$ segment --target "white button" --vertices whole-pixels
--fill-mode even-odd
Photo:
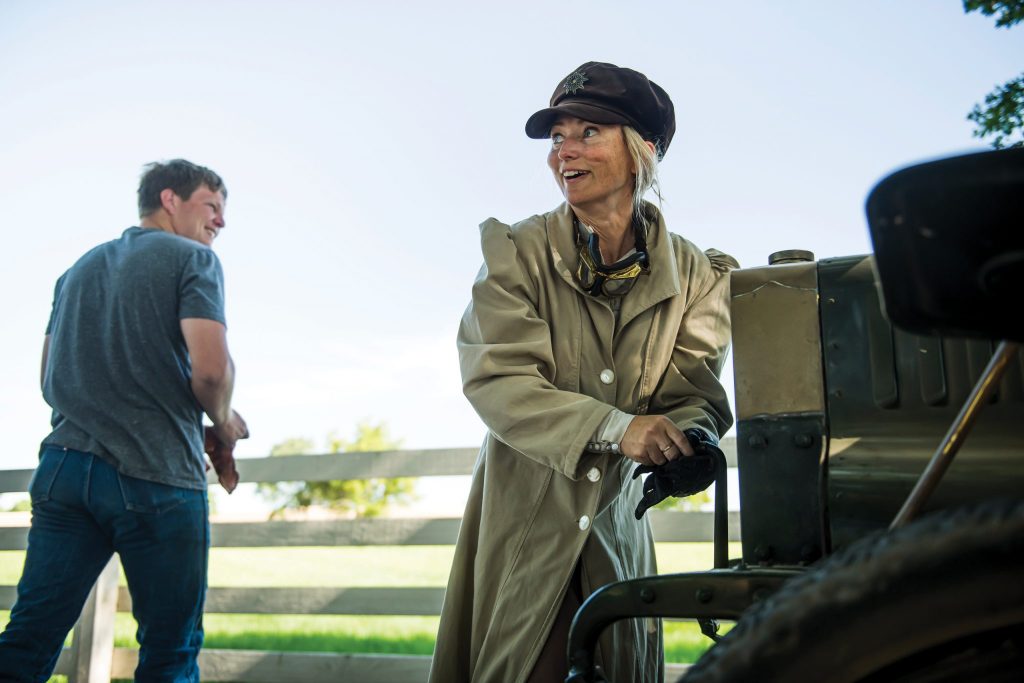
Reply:
[[[613,371],[609,369],[605,369],[601,371],[599,376],[601,381],[605,384],[609,385],[613,383],[615,379],[615,375]]]
[[[592,482],[598,482],[601,477],[601,473],[599,469],[595,467],[591,467],[587,473],[587,479]]]
[[[591,519],[585,515],[580,518],[578,523],[580,530],[586,531],[590,527]]]
[[[620,448],[620,444],[616,443],[612,443],[611,446],[611,450],[614,452],[618,452]]]

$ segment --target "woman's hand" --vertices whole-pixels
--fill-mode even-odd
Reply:
[[[684,434],[669,418],[661,415],[640,415],[632,419],[620,443],[621,454],[642,465],[660,465],[677,458],[680,454],[693,456],[693,450]]]

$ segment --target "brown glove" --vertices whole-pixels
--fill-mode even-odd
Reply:
[[[238,475],[233,454],[233,448],[229,447],[219,439],[212,427],[206,426],[204,430],[204,451],[209,457],[218,476],[219,482],[229,494],[233,492],[240,480]]]

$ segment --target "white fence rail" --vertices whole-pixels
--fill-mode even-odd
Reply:
[[[204,650],[199,657],[203,680],[281,683],[344,680],[366,683],[423,683],[429,668],[429,657],[417,656],[220,650]],[[318,521],[278,521],[213,524],[211,546],[228,547],[454,545],[460,522],[460,518],[397,518]],[[210,613],[353,615],[439,615],[444,589],[413,587],[310,588],[228,588],[210,587],[204,611]],[[242,482],[316,481],[394,477],[469,475],[477,455],[477,449],[436,449],[266,458],[238,460],[237,465]],[[101,576],[74,631],[73,644],[62,653],[55,673],[69,676],[69,683],[106,683],[112,678],[131,678],[137,662],[137,649],[113,647],[114,613],[131,611],[131,599],[126,589],[117,587],[118,570],[115,558]],[[711,541],[713,529],[713,513],[650,511],[655,539],[662,542]],[[33,470],[0,470],[0,492],[26,492]],[[26,547],[27,527],[4,527],[0,529],[0,550],[22,550]],[[0,586],[0,609],[10,609],[15,599],[15,586]],[[730,467],[735,467],[735,442],[729,438],[722,442]],[[730,539],[739,539],[738,515],[730,513]],[[669,674],[679,674],[679,667],[670,667]]]

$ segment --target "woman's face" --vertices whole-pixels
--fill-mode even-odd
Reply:
[[[603,207],[619,210],[631,204],[634,185],[635,168],[627,148],[621,124],[597,124],[571,117],[560,117],[553,125],[551,131],[551,149],[548,156],[548,164],[555,176],[556,182],[569,204],[576,208],[599,210]]]

